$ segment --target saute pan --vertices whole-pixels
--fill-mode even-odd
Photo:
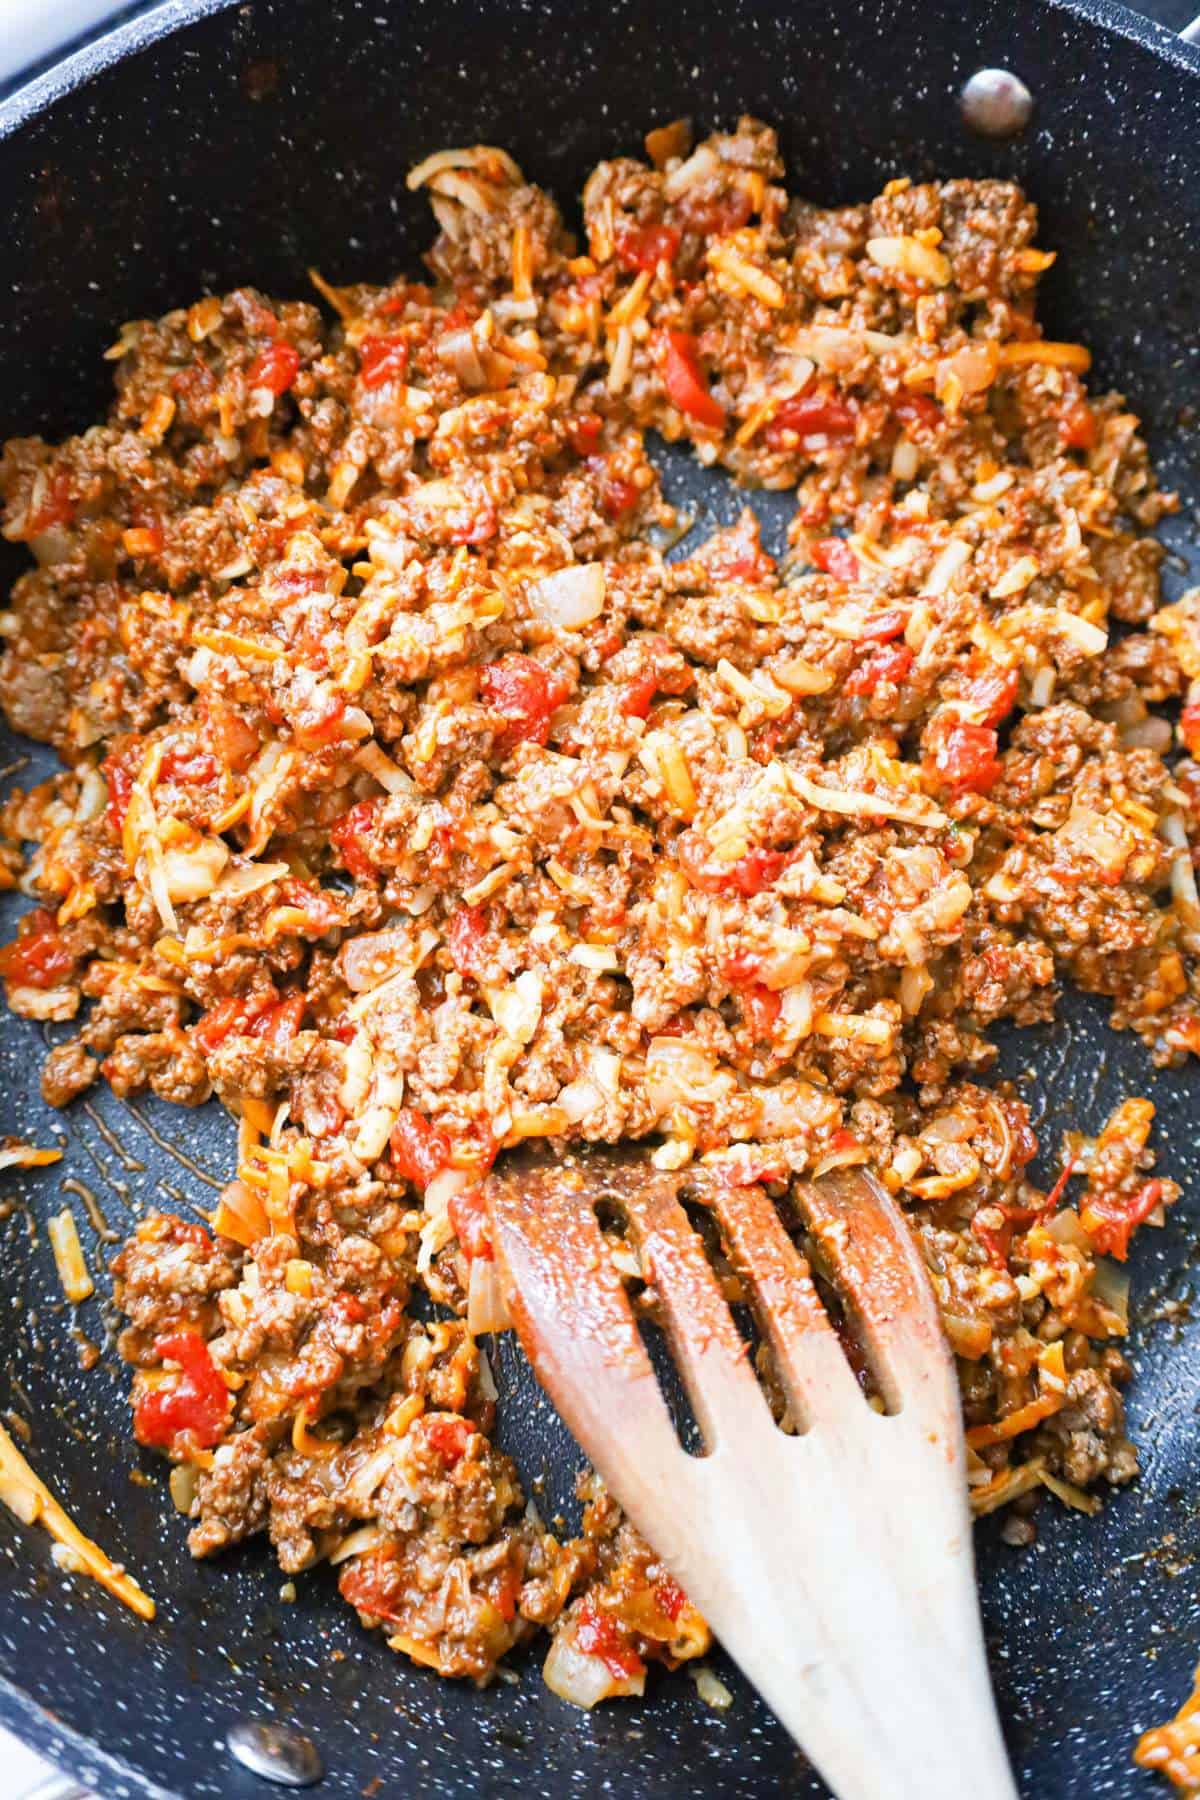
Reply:
[[[1197,536],[1200,321],[1200,55],[1162,29],[1101,0],[674,0],[168,0],[133,17],[0,101],[0,433],[78,430],[101,413],[110,373],[100,356],[120,322],[250,281],[278,295],[306,295],[309,263],[337,282],[414,267],[429,230],[423,206],[404,191],[405,168],[435,147],[480,140],[501,143],[569,206],[595,159],[636,150],[647,127],[687,113],[704,129],[749,110],[780,127],[795,187],[823,204],[869,197],[892,175],[1008,175],[1023,181],[1042,209],[1041,241],[1061,251],[1044,289],[1049,332],[1094,346],[1097,382],[1121,385],[1143,417],[1159,465],[1186,502],[1168,530],[1176,586]],[[709,1711],[684,1676],[662,1681],[647,1704],[576,1713],[543,1687],[535,1655],[487,1692],[444,1683],[392,1655],[336,1601],[328,1570],[301,1577],[294,1603],[280,1599],[280,1573],[258,1548],[193,1566],[162,1475],[129,1440],[124,1375],[110,1348],[104,1294],[75,1313],[62,1303],[42,1222],[69,1192],[96,1272],[112,1252],[104,1240],[151,1206],[206,1207],[232,1164],[232,1132],[214,1107],[190,1116],[149,1101],[128,1109],[105,1094],[56,1117],[38,1098],[39,1028],[5,1014],[0,1025],[0,1130],[64,1148],[55,1168],[7,1176],[0,1233],[0,1403],[31,1427],[30,1458],[83,1527],[133,1570],[160,1604],[150,1627],[50,1561],[48,1540],[0,1511],[0,1718],[104,1795],[250,1796],[267,1790],[229,1754],[228,1733],[249,1720],[281,1723],[316,1746],[328,1796],[820,1795],[820,1782],[734,1672],[730,1710]],[[1129,1764],[1131,1738],[1184,1698],[1200,1648],[1200,1323],[1190,1313],[1200,1235],[1200,1073],[1154,1073],[1140,1044],[1109,1034],[1100,1006],[1068,996],[1058,1025],[1007,1040],[1001,1068],[1033,1097],[1047,1165],[1067,1124],[1093,1130],[1122,1095],[1149,1092],[1157,1102],[1164,1164],[1185,1188],[1165,1230],[1141,1235],[1134,1257],[1132,1433],[1142,1448],[1143,1475],[1092,1519],[1045,1507],[1036,1549],[1012,1551],[989,1520],[978,1531],[985,1615],[999,1700],[1023,1793],[1046,1800],[1152,1795],[1155,1783]],[[507,1340],[496,1353],[504,1439],[528,1478],[545,1477],[544,1511],[568,1510],[579,1456]],[[958,98],[966,78],[987,65],[1015,72],[1032,93],[1032,118],[1015,136],[986,138],[965,123]],[[739,497],[674,456],[665,465],[671,494],[728,519]],[[104,1352],[90,1373],[80,1370],[81,1333]],[[28,757],[31,746],[5,739],[0,766]],[[8,896],[0,915],[6,938],[22,905]]]

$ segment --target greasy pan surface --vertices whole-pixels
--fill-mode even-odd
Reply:
[[[6,251],[0,294],[0,432],[77,429],[100,413],[109,375],[99,356],[119,322],[249,280],[278,295],[303,295],[308,262],[333,279],[380,278],[415,261],[426,235],[425,208],[403,190],[403,171],[427,150],[462,141],[498,141],[568,205],[595,159],[637,147],[647,126],[689,112],[703,129],[751,110],[780,127],[795,187],[821,202],[868,197],[891,175],[1014,174],[1044,209],[1040,241],[1063,253],[1044,289],[1048,329],[1098,349],[1097,377],[1131,393],[1168,482],[1200,497],[1195,431],[1200,183],[1200,59],[1118,8],[1027,0],[747,0],[721,11],[690,0],[660,10],[639,0],[436,1],[171,0],[0,106],[0,183]],[[18,1207],[0,1225],[0,1400],[33,1424],[33,1461],[80,1520],[159,1600],[159,1621],[147,1629],[93,1588],[55,1573],[44,1537],[0,1516],[0,1714],[104,1792],[239,1796],[264,1791],[224,1755],[224,1730],[248,1712],[292,1720],[318,1741],[329,1769],[322,1792],[514,1795],[822,1793],[779,1728],[738,1680],[729,1713],[707,1712],[683,1677],[659,1685],[650,1704],[577,1714],[544,1690],[535,1661],[485,1694],[440,1682],[391,1655],[334,1602],[328,1570],[301,1578],[295,1605],[278,1603],[280,1575],[258,1550],[191,1566],[159,1465],[141,1479],[115,1356],[83,1376],[39,1219],[58,1207],[64,1178],[87,1183],[116,1231],[153,1204],[208,1206],[233,1154],[227,1120],[140,1103],[137,1117],[106,1095],[58,1119],[37,1099],[38,1027],[6,1016],[0,1022],[0,1129],[65,1147],[57,1168],[5,1178]],[[1002,1711],[1024,1793],[1041,1797],[1133,1796],[1153,1789],[1128,1763],[1131,1736],[1182,1700],[1200,1647],[1200,1325],[1188,1316],[1200,1230],[1200,1073],[1154,1075],[1139,1044],[1108,1034],[1099,1007],[1073,1001],[1059,1026],[1008,1043],[1005,1070],[1034,1076],[1049,1157],[1065,1124],[1094,1130],[1120,1096],[1147,1091],[1158,1102],[1164,1165],[1186,1188],[1165,1232],[1143,1234],[1133,1257],[1137,1323],[1131,1429],[1143,1452],[1143,1476],[1093,1520],[1044,1509],[1036,1551],[1009,1551],[990,1524],[979,1533],[986,1621]],[[547,1513],[566,1503],[579,1457],[506,1339],[497,1356],[503,1436],[528,1478],[545,1471]],[[988,62],[1015,67],[1035,88],[1039,110],[1025,138],[996,147],[965,134],[953,98],[964,75]],[[730,518],[739,499],[673,456],[667,491]],[[1189,504],[1168,532],[1186,555],[1197,521]],[[90,1301],[78,1322],[100,1342],[104,1305]],[[108,1253],[82,1225],[92,1267]],[[6,938],[20,906],[6,900],[0,920]],[[5,739],[0,767],[28,748]]]

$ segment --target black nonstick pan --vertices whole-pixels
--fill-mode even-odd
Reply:
[[[780,127],[795,188],[823,203],[868,197],[893,175],[1013,175],[1042,207],[1041,240],[1061,252],[1044,290],[1049,332],[1094,346],[1097,382],[1120,385],[1144,419],[1159,466],[1188,502],[1170,525],[1173,584],[1186,585],[1200,495],[1200,56],[1162,29],[1101,0],[744,0],[725,8],[703,0],[170,0],[146,9],[0,102],[0,433],[78,430],[104,407],[114,326],[249,281],[279,295],[307,295],[307,264],[338,282],[414,267],[429,234],[424,205],[404,191],[404,170],[431,149],[466,141],[501,142],[567,205],[598,157],[636,150],[648,126],[687,113],[704,129],[751,111]],[[160,1604],[152,1627],[51,1563],[48,1540],[0,1510],[0,1719],[105,1795],[248,1796],[266,1791],[227,1751],[228,1731],[246,1719],[283,1723],[316,1745],[332,1796],[757,1796],[824,1792],[790,1741],[731,1670],[732,1708],[709,1711],[684,1677],[661,1680],[647,1704],[576,1713],[544,1689],[535,1657],[486,1693],[441,1682],[388,1653],[335,1599],[328,1570],[301,1577],[294,1603],[280,1599],[280,1572],[260,1549],[191,1565],[160,1465],[142,1461],[128,1434],[124,1373],[110,1349],[84,1374],[78,1334],[106,1346],[105,1300],[64,1306],[42,1224],[71,1180],[96,1197],[92,1225],[73,1190],[92,1267],[110,1254],[103,1238],[154,1205],[207,1206],[232,1165],[232,1130],[214,1106],[197,1115],[102,1095],[54,1116],[37,1097],[41,1029],[5,1014],[0,1022],[0,1129],[64,1148],[54,1169],[6,1176],[0,1225],[0,1404],[31,1426],[30,1458],[86,1530],[127,1563]],[[1035,1550],[1008,1549],[992,1520],[978,1530],[984,1608],[997,1692],[1023,1794],[1043,1800],[1089,1800],[1157,1791],[1128,1761],[1135,1732],[1176,1709],[1200,1652],[1200,1321],[1190,1313],[1200,1241],[1200,1074],[1155,1074],[1140,1044],[1109,1033],[1101,1006],[1067,997],[1058,1025],[1007,1040],[1002,1065],[1033,1098],[1048,1159],[1067,1124],[1093,1130],[1124,1094],[1153,1095],[1164,1165],[1186,1188],[1166,1227],[1136,1246],[1131,1431],[1142,1449],[1143,1475],[1092,1519],[1044,1507]],[[567,1507],[579,1456],[507,1338],[496,1351],[504,1439],[527,1477],[545,1476],[547,1513]],[[1033,119],[1014,137],[987,139],[964,123],[958,95],[973,70],[1014,70],[1032,90]],[[664,463],[671,495],[727,519],[742,499],[675,455]],[[30,756],[30,746],[5,737],[0,767]],[[0,917],[6,939],[22,904],[6,895]]]

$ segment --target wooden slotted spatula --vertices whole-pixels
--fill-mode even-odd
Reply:
[[[800,1434],[788,1436],[775,1424],[722,1291],[678,1197],[683,1178],[654,1168],[643,1151],[590,1151],[564,1161],[519,1154],[491,1175],[488,1190],[500,1280],[519,1338],[542,1384],[587,1456],[725,1646],[842,1800],[1013,1800],[1015,1793],[991,1694],[977,1607],[958,1386],[923,1263],[898,1210],[876,1180],[860,1170],[836,1171],[802,1188],[798,1200],[813,1246],[853,1316],[886,1412],[873,1408],[859,1387],[803,1260],[762,1188],[713,1184],[705,1193],[769,1341]],[[683,1451],[594,1211],[600,1201],[622,1212],[660,1307],[706,1448],[702,1457]]]

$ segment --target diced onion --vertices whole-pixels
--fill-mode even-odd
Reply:
[[[386,1534],[378,1523],[374,1522],[363,1526],[347,1535],[333,1551],[328,1554],[327,1561],[332,1566],[337,1566],[348,1559],[368,1552],[382,1542]],[[390,1467],[391,1458],[389,1452],[388,1461]]]
[[[213,891],[217,898],[241,898],[268,886],[274,882],[289,877],[291,873],[290,866],[282,861],[243,864],[225,868]]]
[[[569,1703],[587,1709],[610,1697],[643,1694],[645,1685],[644,1669],[632,1676],[616,1675],[600,1657],[585,1654],[576,1648],[563,1630],[554,1640],[543,1667],[543,1677],[550,1690]]]
[[[468,1293],[467,1326],[474,1336],[511,1329],[512,1322],[502,1293],[496,1262],[490,1258],[476,1257],[471,1260]]]
[[[606,594],[606,579],[604,566],[598,562],[568,566],[542,578],[530,587],[529,596],[535,612],[543,622],[557,629],[572,631],[578,630],[600,617],[604,609]]]

